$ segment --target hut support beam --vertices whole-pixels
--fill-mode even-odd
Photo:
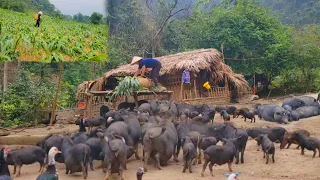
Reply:
[[[138,95],[136,94],[133,95],[134,99],[136,108],[138,109],[139,105],[138,104]]]

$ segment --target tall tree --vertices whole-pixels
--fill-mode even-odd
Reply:
[[[283,54],[288,50],[290,43],[289,30],[278,21],[276,17],[272,16],[271,12],[267,10],[254,1],[248,0],[238,0],[236,4],[228,5],[224,4],[204,12],[200,5],[193,12],[192,16],[187,20],[176,22],[174,27],[169,27],[170,33],[170,37],[175,45],[169,48],[175,47],[179,51],[190,49],[207,48],[213,48],[220,49],[221,45],[224,45],[225,57],[233,59],[249,59],[254,58],[254,61],[227,61],[236,71],[250,74],[256,71],[265,72],[268,76],[271,79],[280,73],[286,62],[286,58]]]
[[[91,23],[94,24],[98,24],[102,23],[102,21],[103,15],[99,13],[95,12],[93,12],[90,18]]]
[[[156,50],[161,38],[160,36],[164,29],[166,27],[172,22],[174,17],[180,13],[180,12],[187,11],[191,8],[192,2],[185,4],[182,8],[180,4],[182,2],[186,3],[184,2],[186,1],[173,0],[169,1],[161,0],[146,0],[146,5],[150,11],[150,13],[148,13],[153,15],[153,20],[155,21],[155,25],[152,30],[153,34],[152,34],[150,43],[151,47],[151,51],[152,57],[156,57]]]

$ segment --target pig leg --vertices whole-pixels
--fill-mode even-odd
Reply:
[[[179,137],[178,140],[177,146],[176,149],[177,147],[177,152],[176,153],[178,157],[181,147],[181,139]]]
[[[156,153],[155,157],[156,161],[156,165],[159,170],[162,170],[162,168],[160,164],[160,154],[158,153]]]
[[[198,150],[198,164],[202,164],[202,159],[201,161],[202,155],[200,147]]]
[[[150,156],[149,152],[145,152],[144,150],[144,171],[147,172],[147,168],[148,164],[147,165],[148,161],[148,160]]]
[[[14,170],[13,174],[16,174],[16,165],[14,163]]]
[[[40,164],[40,168],[39,172],[43,173],[41,172],[43,172],[45,167],[43,166],[45,166],[44,162],[39,162]]]
[[[88,174],[87,176],[86,169],[84,163],[81,163],[81,167],[83,174],[83,178],[86,179],[87,179]]]
[[[134,146],[135,152],[135,156],[137,160],[140,160],[140,157],[138,151],[138,144],[135,144]]]
[[[121,180],[125,180],[123,169],[124,171],[124,169],[120,167],[119,170],[120,175],[121,179]]]
[[[246,122],[246,117],[244,117],[244,121]]]
[[[177,149],[177,145],[175,145],[174,148],[173,157],[174,155],[174,160],[175,162],[179,162],[178,158]]]
[[[287,148],[288,150],[291,145],[290,141],[289,143],[288,141],[288,143]]]
[[[269,158],[269,153],[265,153],[267,157],[266,158],[266,164],[268,164]]]
[[[275,162],[274,158],[275,152],[273,152],[272,156],[272,160],[274,164]]]
[[[94,171],[93,164],[93,158],[91,156],[89,160],[90,164],[90,168],[93,172]]]
[[[300,145],[298,145],[296,149],[299,149],[300,147]]]
[[[214,163],[211,162],[209,165],[209,169],[210,173],[211,176],[215,176],[213,174],[213,167]]]
[[[192,173],[192,160],[190,160],[188,165],[189,169],[189,172]]]
[[[316,149],[314,149],[313,152],[314,152],[313,157],[314,158],[316,154]]]
[[[183,171],[181,172],[185,173],[186,170],[188,165],[187,163],[189,163],[185,160],[184,159],[184,164]]]
[[[21,174],[21,166],[23,166],[19,164],[18,166],[17,164],[17,173],[15,177],[19,177]]]
[[[89,162],[85,163],[85,167],[86,177],[88,176],[88,163]]]
[[[205,162],[204,162],[201,174],[202,177],[204,177],[204,172],[209,162],[209,160],[205,159]]]
[[[109,176],[111,175],[111,167],[110,163],[107,163],[106,172],[105,180],[109,180]]]
[[[244,146],[241,150],[241,163],[244,163],[244,156],[245,148]]]
[[[66,174],[70,173],[69,172],[69,168],[67,166],[66,168]]]
[[[234,172],[232,170],[232,162],[228,162],[228,167],[230,172]]]
[[[301,155],[304,155],[304,148],[306,147],[302,146],[301,149]]]
[[[239,162],[239,155],[240,151],[239,153],[239,148],[237,148],[236,153],[236,160],[235,164],[238,164]]]

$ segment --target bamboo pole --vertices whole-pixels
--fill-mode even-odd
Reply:
[[[253,88],[254,95],[256,95],[256,74],[254,73],[253,79],[254,83]]]
[[[55,117],[55,112],[57,103],[58,95],[58,94],[60,90],[61,85],[62,77],[64,66],[64,62],[61,62],[60,65],[60,69],[58,82],[56,92],[54,101],[52,106],[52,110],[50,122],[50,128],[52,125],[53,121]]]
[[[224,51],[224,47],[222,43],[221,48],[222,56],[222,60],[225,64]]]
[[[194,80],[194,88],[195,98],[197,98],[197,93],[196,80]]]
[[[180,94],[181,100],[185,99],[184,98],[183,95],[183,82],[181,81]]]

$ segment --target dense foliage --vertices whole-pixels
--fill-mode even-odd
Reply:
[[[107,28],[103,25],[97,25],[78,23],[71,21],[62,20],[43,15],[40,28],[35,27],[35,21],[33,18],[32,14],[26,14],[0,9],[0,31],[1,35],[0,42],[0,61],[10,61],[14,60],[31,61],[49,61],[47,62],[56,61],[89,61],[101,54],[106,54],[106,46]],[[102,61],[106,60],[106,56],[101,56]]]
[[[0,126],[4,127],[11,126],[26,126],[31,125],[41,118],[41,112],[48,104],[52,100],[55,88],[54,84],[50,80],[36,77],[31,73],[27,71],[20,71],[19,75],[16,82],[9,86],[8,90],[4,92],[1,98],[0,109]]]
[[[52,104],[56,89],[58,79],[57,78],[57,73],[59,73],[59,63],[48,63],[26,62],[21,65],[21,70],[15,82],[9,86],[7,91],[3,92],[0,105],[0,126],[26,126],[34,124],[40,121],[43,117],[45,111],[51,110]],[[90,79],[94,79],[102,76],[103,73],[107,71],[107,63],[71,62],[64,63],[64,68],[61,89],[59,93],[57,104],[57,109],[75,107],[78,101],[76,97],[77,86],[84,81]]]
[[[316,24],[320,23],[320,0],[260,0],[260,2],[275,11],[275,13],[279,14],[279,16],[284,23],[287,24],[303,25],[310,24]]]
[[[320,86],[317,80],[319,76],[318,68],[319,60],[319,40],[318,36],[320,32],[318,25],[320,11],[319,6],[320,0],[313,1],[263,0],[192,0],[188,1],[176,0],[159,0],[147,1],[133,0],[132,2],[107,0],[108,12],[107,17],[110,28],[110,58],[111,64],[118,65],[122,59],[128,59],[134,55],[147,57],[151,55],[150,48],[150,40],[153,36],[159,21],[168,17],[165,13],[173,2],[179,3],[173,11],[190,3],[191,8],[171,17],[156,40],[155,55],[160,56],[190,50],[202,48],[215,48],[221,51],[221,47],[224,46],[224,55],[227,64],[231,65],[234,71],[247,75],[251,75],[255,72],[266,75],[268,85],[273,81],[280,85],[272,86],[278,90],[272,92],[289,92],[288,88],[295,92],[319,90]],[[158,2],[160,5],[155,8],[149,8]],[[152,2],[151,5],[144,2]]]

